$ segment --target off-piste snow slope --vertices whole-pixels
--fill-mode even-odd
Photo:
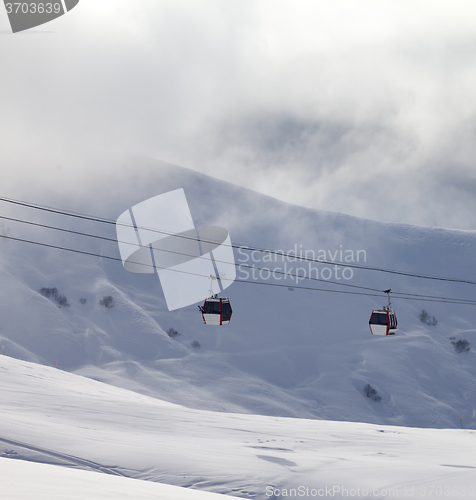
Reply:
[[[8,356],[73,372],[147,395],[196,409],[275,416],[419,427],[461,428],[476,428],[476,306],[391,298],[400,324],[394,337],[372,337],[368,325],[371,309],[385,305],[387,297],[338,293],[367,291],[329,283],[328,277],[340,283],[413,294],[475,299],[476,286],[359,269],[335,268],[331,261],[476,281],[474,261],[475,232],[382,223],[290,205],[193,171],[146,158],[134,157],[114,163],[118,176],[98,177],[75,195],[43,192],[28,201],[115,220],[124,211],[145,199],[183,187],[196,225],[219,225],[229,230],[233,244],[325,257],[330,264],[302,262],[274,254],[234,249],[238,280],[226,290],[234,309],[230,326],[218,327],[204,325],[196,305],[169,313],[157,274],[131,274],[117,261],[4,239],[0,240],[0,341]],[[6,235],[119,258],[114,224],[103,224],[2,202],[2,215],[106,237],[110,242],[3,219],[2,233]],[[70,307],[62,307],[37,291],[42,288],[55,288],[67,297]],[[294,273],[319,275],[320,282],[291,278]],[[419,318],[423,309],[438,321],[436,325],[424,323]],[[98,302],[107,295],[114,297],[114,308],[106,308]],[[456,342],[467,341],[470,351],[457,352]],[[283,271],[274,278],[260,268]],[[321,288],[332,291],[305,291],[298,286]],[[166,332],[173,327],[180,334],[171,339]],[[377,393],[364,391],[369,384]],[[98,173],[105,162],[98,162]]]
[[[218,500],[218,493],[252,499],[313,497],[344,498],[474,498],[476,478],[476,431],[456,429],[424,429],[357,423],[237,414],[191,409],[48,367],[1,356],[0,361],[0,482],[3,498],[11,500],[64,499],[129,499]]]

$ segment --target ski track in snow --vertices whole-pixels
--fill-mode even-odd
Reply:
[[[5,449],[5,452],[0,457],[6,458],[21,459],[44,463],[52,463],[50,459],[52,458],[59,459],[59,465],[78,466],[85,469],[113,475],[127,477],[127,475],[119,471],[116,467],[106,466],[78,457],[54,451],[24,443],[7,439],[0,437],[0,441],[19,450],[19,452]],[[26,456],[20,452],[23,450],[28,450],[34,452],[34,455]]]

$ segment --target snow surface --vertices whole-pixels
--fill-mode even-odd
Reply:
[[[4,459],[0,461],[0,482],[11,495],[3,498],[56,498],[111,498],[119,489],[122,495],[117,498],[169,498],[201,498],[185,492],[183,488],[192,488],[247,498],[268,499],[277,490],[279,496],[293,488],[332,489],[335,498],[345,498],[342,488],[368,493],[363,498],[403,497],[413,490],[417,497],[438,498],[446,491],[445,498],[461,498],[470,494],[476,483],[476,431],[422,429],[341,422],[234,414],[190,409],[55,369],[5,357],[0,358],[1,429],[0,436],[1,456],[100,472],[110,475],[107,479],[98,474],[82,475],[77,471],[63,472],[53,468],[12,465]],[[144,485],[143,481],[129,482],[118,476],[174,484],[182,490]],[[44,497],[32,495],[36,488],[45,493]]]
[[[25,462],[21,460],[11,460],[4,458],[0,458],[0,473],[2,498],[10,500],[67,500],[117,500],[126,499],[149,500],[218,500],[228,498],[219,494],[188,489],[175,486],[144,481],[139,481],[128,478],[95,473],[83,470],[78,470],[32,462]]]
[[[2,396],[0,422],[3,456],[105,472],[244,497],[266,498],[265,486],[280,488],[322,485],[368,488],[449,487],[454,498],[464,498],[464,491],[450,488],[474,486],[474,432],[476,425],[476,368],[475,339],[476,310],[474,306],[392,299],[399,323],[395,337],[372,337],[367,323],[372,309],[384,305],[386,298],[289,289],[296,281],[273,281],[283,288],[236,282],[227,289],[234,311],[229,327],[205,326],[195,305],[169,313],[157,276],[126,273],[120,262],[0,239],[0,344],[6,347],[0,360]],[[232,243],[285,251],[325,250],[329,259],[338,258],[340,249],[365,250],[367,265],[476,281],[474,265],[475,232],[379,223],[290,205],[184,169],[148,159],[134,158],[117,167],[123,175],[93,184],[87,199],[35,199],[39,203],[114,219],[128,207],[161,193],[183,187],[196,225],[219,225],[229,229]],[[5,221],[0,230],[4,234],[119,258],[114,227],[2,204],[3,214],[112,238],[110,242]],[[349,284],[409,293],[473,299],[475,286],[357,270]],[[284,263],[235,250],[236,263],[282,269]],[[68,298],[70,307],[62,307],[37,291],[44,287],[55,287]],[[10,463],[0,466],[0,475],[15,488]],[[435,326],[422,323],[419,318],[422,308],[439,321]],[[453,343],[458,340],[469,341],[469,352],[456,353]],[[300,281],[299,285],[340,289],[324,280],[319,283]],[[98,303],[106,295],[114,296],[115,308],[108,309]],[[377,391],[378,399],[365,396],[367,383]],[[181,334],[172,339],[166,333],[171,326]],[[288,269],[304,266],[297,262],[286,262]],[[245,261],[245,255],[259,257],[259,262]],[[239,280],[247,269],[238,269]]]

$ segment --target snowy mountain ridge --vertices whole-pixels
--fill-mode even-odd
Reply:
[[[5,355],[67,370],[168,401],[198,409],[302,418],[340,420],[402,426],[460,428],[460,415],[465,428],[475,428],[475,306],[392,299],[400,325],[395,337],[377,338],[370,335],[368,322],[372,309],[383,306],[385,297],[297,289],[301,286],[347,291],[353,289],[331,285],[337,271],[330,265],[304,264],[237,249],[235,253],[239,281],[248,273],[251,283],[235,282],[227,291],[234,309],[231,325],[222,328],[205,326],[195,305],[173,312],[168,312],[157,276],[126,273],[120,262],[7,240],[0,242],[1,314],[0,343],[5,346]],[[196,225],[217,225],[228,228],[233,243],[277,251],[301,253],[346,262],[346,258],[374,267],[468,279],[473,279],[475,233],[379,223],[334,213],[321,212],[290,205],[181,168],[146,158],[125,159],[121,178],[99,181],[89,199],[57,200],[55,206],[114,219],[127,208],[154,195],[183,187]],[[383,290],[446,297],[472,298],[473,286],[355,269],[336,276],[344,283]],[[4,223],[8,235],[119,258],[117,243],[25,225],[10,221]],[[114,227],[11,206],[4,212],[8,215],[115,239]],[[42,288],[56,288],[67,300],[70,307],[58,307],[57,301],[38,292]],[[293,278],[283,270],[285,265],[320,278],[319,282]],[[435,325],[419,320],[423,309],[438,321]],[[108,308],[99,303],[108,295],[114,298],[114,307]],[[180,334],[172,338],[166,334],[171,327]],[[469,350],[457,351],[464,340]]]

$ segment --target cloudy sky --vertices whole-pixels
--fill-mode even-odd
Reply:
[[[473,1],[267,0],[81,0],[77,7],[65,16],[24,33],[11,34],[5,10],[0,5],[0,158],[2,173],[1,196],[23,196],[35,201],[35,191],[47,184],[50,190],[80,192],[93,182],[92,157],[139,153],[184,166],[293,203],[384,221],[476,230],[476,5]]]

